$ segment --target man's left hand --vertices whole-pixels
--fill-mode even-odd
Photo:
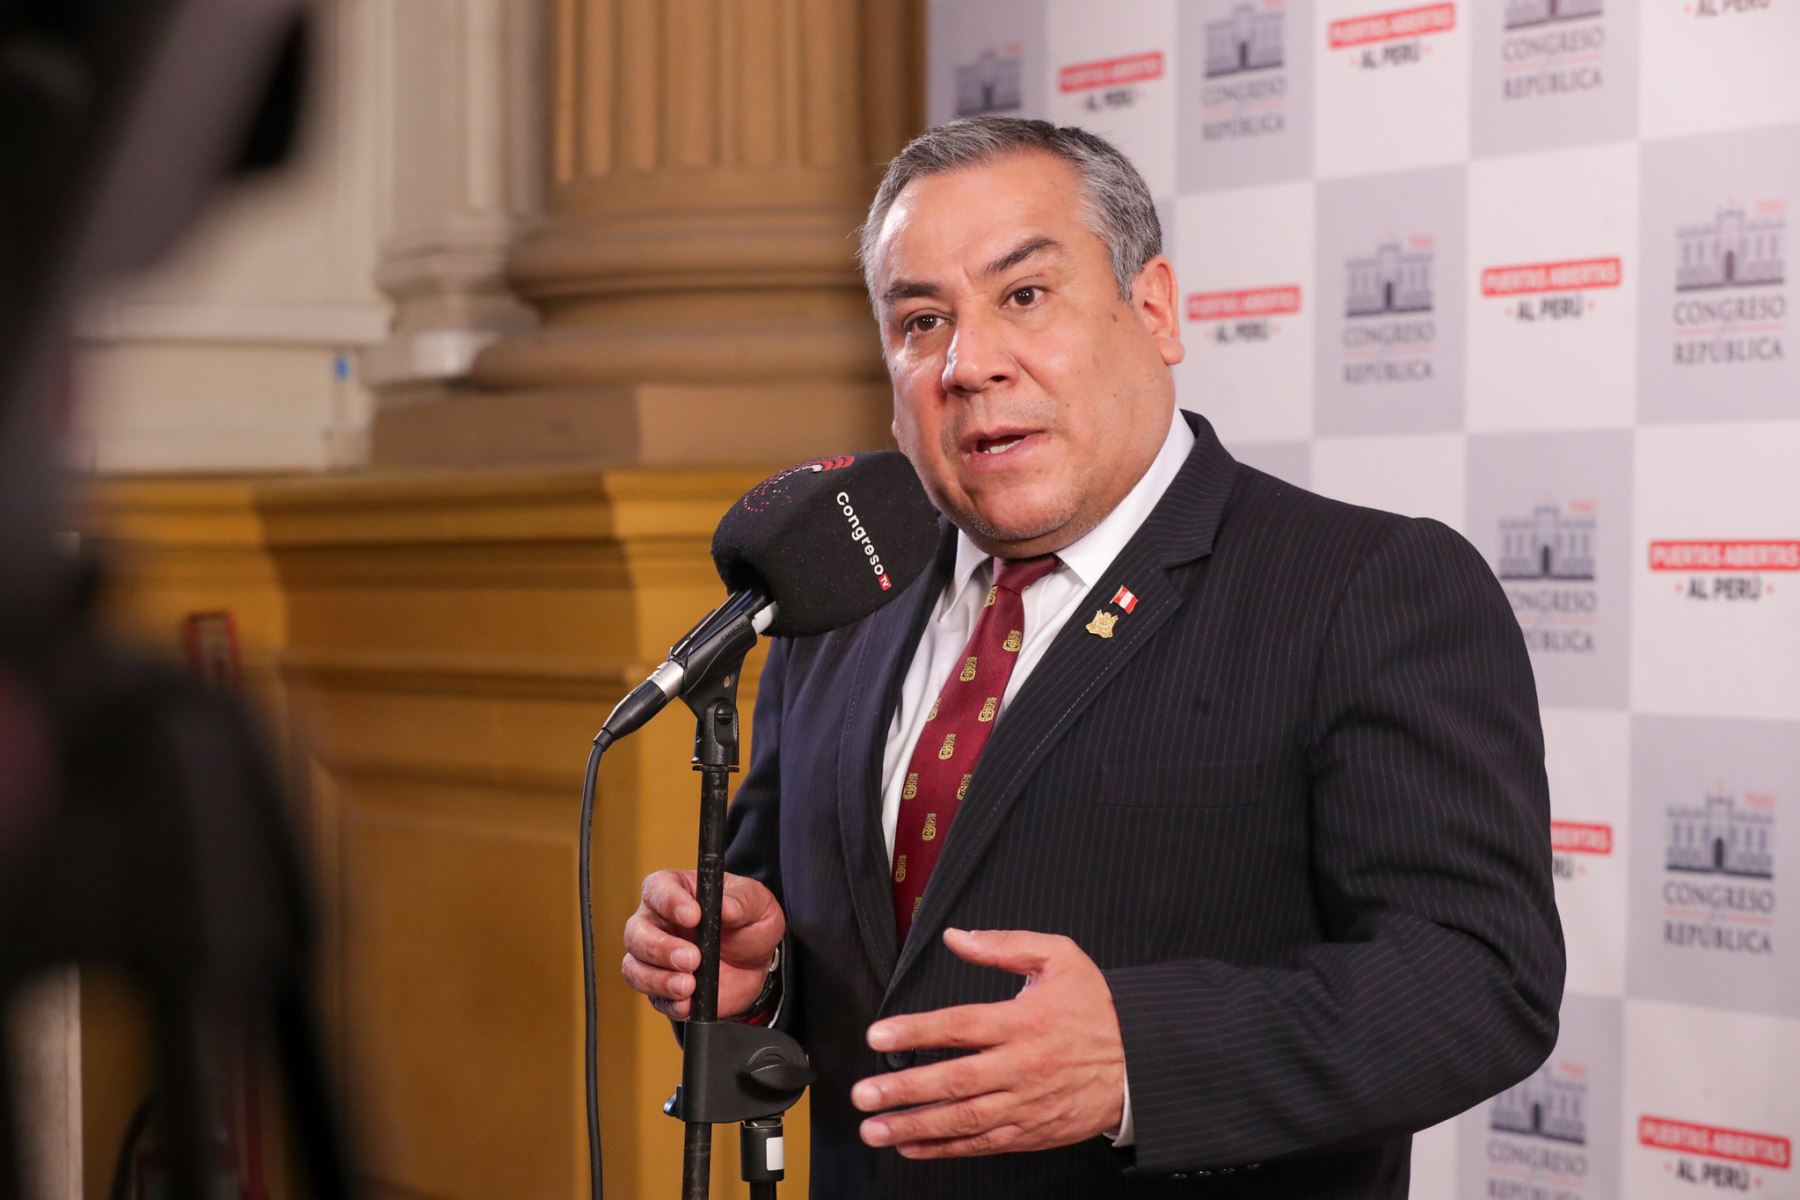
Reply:
[[[1022,992],[1012,1000],[887,1018],[869,1027],[868,1043],[880,1052],[933,1048],[974,1049],[974,1054],[860,1081],[850,1094],[858,1110],[882,1114],[862,1122],[861,1137],[871,1146],[894,1146],[907,1158],[938,1158],[1045,1149],[1077,1143],[1119,1125],[1124,1097],[1124,1049],[1110,989],[1097,965],[1068,937],[1021,931],[951,931],[944,933],[945,944],[963,960],[1027,976]]]

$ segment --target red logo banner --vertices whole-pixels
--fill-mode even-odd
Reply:
[[[1559,262],[1490,267],[1482,272],[1482,293],[1488,297],[1618,287],[1622,279],[1622,263],[1617,256]]]
[[[1190,321],[1206,321],[1290,314],[1298,312],[1301,306],[1301,289],[1297,284],[1253,289],[1189,294],[1187,305],[1187,316]]]
[[[1109,59],[1069,65],[1060,69],[1058,79],[1061,92],[1066,93],[1154,80],[1164,75],[1164,56],[1159,50]]]
[[[1342,49],[1373,43],[1448,31],[1455,27],[1455,3],[1439,3],[1412,8],[1333,21],[1328,29],[1331,49]]]
[[[1791,1163],[1791,1142],[1786,1137],[1714,1127],[1654,1116],[1644,1115],[1639,1118],[1638,1129],[1640,1143],[1649,1147],[1787,1170]]]
[[[1800,540],[1664,540],[1651,542],[1649,546],[1649,567],[1654,571],[1800,571]]]
[[[1553,851],[1560,853],[1586,853],[1600,855],[1610,855],[1613,847],[1613,833],[1611,825],[1551,821],[1551,838]]]

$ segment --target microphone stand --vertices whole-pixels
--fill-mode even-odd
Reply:
[[[742,1178],[750,1184],[752,1200],[773,1200],[783,1173],[781,1114],[796,1102],[814,1077],[799,1042],[781,1031],[718,1019],[718,1000],[728,776],[737,769],[740,740],[737,693],[743,659],[757,638],[748,612],[731,623],[724,646],[684,688],[682,698],[697,718],[692,764],[702,777],[696,891],[702,914],[696,937],[701,957],[690,1014],[683,1033],[683,1078],[662,1111],[685,1122],[682,1200],[706,1200],[709,1191],[713,1124],[739,1121]]]

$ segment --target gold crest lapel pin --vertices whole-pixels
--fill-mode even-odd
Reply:
[[[1098,610],[1093,619],[1085,627],[1086,631],[1098,637],[1109,639],[1114,636],[1115,628],[1122,614]],[[1108,603],[1122,610],[1127,615],[1133,611],[1139,599],[1131,590],[1121,585]]]

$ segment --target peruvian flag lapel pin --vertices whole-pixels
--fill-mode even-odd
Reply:
[[[1138,600],[1137,596],[1126,587],[1120,586],[1110,602],[1121,609],[1128,615],[1132,612]]]

